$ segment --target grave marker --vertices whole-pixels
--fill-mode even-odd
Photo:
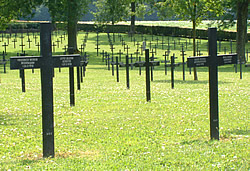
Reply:
[[[118,58],[117,56],[115,61],[114,62],[112,58],[112,64],[111,62],[112,66],[115,65],[116,65],[116,72],[117,78],[117,82],[119,82],[119,64],[120,64],[118,60]],[[113,72],[113,71],[112,70],[112,72]],[[112,74],[113,76],[113,73]]]
[[[26,69],[41,68],[41,83],[42,105],[42,119],[43,141],[43,157],[54,157],[54,128],[53,105],[53,67],[71,67],[80,65],[80,55],[68,55],[56,56],[52,57],[51,46],[51,33],[52,27],[51,23],[41,23],[41,35],[40,39],[41,43],[41,56],[23,57],[10,57],[10,69]]]
[[[146,99],[148,102],[151,101],[150,83],[150,68],[148,67],[159,66],[160,64],[160,62],[158,61],[149,61],[149,49],[145,49],[145,60],[147,61],[143,62],[145,61],[139,62],[135,62],[134,65],[136,67],[145,67],[146,75]]]
[[[119,61],[121,61],[121,55],[124,54],[120,51],[122,50],[119,50],[119,53],[117,53],[119,56]]]
[[[24,48],[25,44],[23,42],[23,38],[24,38],[22,34],[21,39],[21,44],[18,46],[21,46],[22,52],[24,52]]]
[[[166,50],[164,56],[163,54],[164,58],[164,61],[161,62],[164,63],[165,73],[166,76],[167,74],[167,63],[171,61],[167,60],[168,57],[169,59],[169,52],[167,51]]]
[[[172,57],[171,55],[171,65],[170,63],[171,71],[171,86],[173,90],[174,88],[174,70],[176,66],[178,66],[180,65],[175,63],[175,58],[176,58],[174,53]]]
[[[217,41],[216,28],[209,28],[208,31],[209,54],[209,56],[199,57],[189,57],[187,61],[188,67],[209,67],[209,88],[210,110],[210,135],[211,139],[214,139],[219,140],[219,112],[218,91],[218,71],[217,67],[222,65],[229,64],[236,64],[237,62],[237,54],[219,55],[217,55]]]
[[[14,44],[14,50],[16,48],[16,44],[17,40],[15,37],[13,41],[12,41]]]
[[[27,42],[29,43],[29,49],[30,47],[30,43],[32,42],[29,37]]]
[[[185,55],[186,55],[184,50],[184,46],[182,43],[182,49],[181,53],[182,59],[182,64],[183,68],[182,66],[183,72],[183,81],[185,81],[185,63],[186,65],[185,60]]]
[[[38,53],[40,51],[39,47],[40,49],[40,45],[39,41],[36,45],[38,48]]]
[[[2,45],[4,48],[5,55],[7,53],[7,49],[8,43],[7,45],[5,41],[3,45]]]
[[[1,61],[0,59],[0,64],[3,65],[4,73],[6,73],[6,67],[7,61],[5,57],[6,55],[7,54],[3,51],[4,52],[0,55],[3,57]]]

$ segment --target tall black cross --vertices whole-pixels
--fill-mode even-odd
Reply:
[[[63,42],[62,41],[64,37],[62,34],[59,38],[61,39],[61,45]]]
[[[210,135],[211,139],[219,140],[219,112],[218,91],[218,66],[229,64],[236,64],[237,62],[237,54],[217,55],[217,33],[216,28],[209,28],[208,31],[209,54],[209,56],[196,57],[192,57],[188,58],[187,63],[188,67],[209,67],[209,89],[210,111]]]
[[[37,41],[37,37],[38,39],[37,35],[34,36],[35,42],[36,45],[37,43],[36,44]]]
[[[7,45],[5,41],[3,45],[2,45],[4,48],[5,55],[7,53],[7,49],[8,43]]]
[[[102,56],[102,62],[104,62],[104,57],[105,53],[104,50],[100,53]]]
[[[97,40],[96,48],[95,48],[97,51],[97,57],[99,54],[99,50],[100,48]]]
[[[40,30],[41,28],[41,35],[40,39],[41,43],[41,56],[17,57],[10,57],[10,69],[29,69],[40,68],[41,72],[41,77],[42,111],[42,121],[43,143],[43,157],[54,157],[54,127],[53,104],[53,67],[71,67],[80,65],[80,55],[68,55],[56,56],[52,57],[51,46],[51,33],[52,27],[51,23],[41,23]]]
[[[155,51],[156,56],[157,54],[157,47],[156,43],[154,47]]]
[[[151,97],[150,82],[150,67],[157,66],[161,65],[159,61],[150,61],[149,54],[149,49],[145,49],[145,61],[137,62],[134,63],[134,66],[137,67],[145,67],[146,75],[146,99],[149,103],[151,101]]]
[[[56,42],[57,42],[57,48],[59,48],[59,46],[60,40],[58,38]]]
[[[36,45],[38,48],[38,53],[40,51],[39,48],[40,50],[40,45],[39,41]]]
[[[16,48],[16,44],[17,40],[15,37],[13,41],[12,41],[14,44],[14,50]]]
[[[171,62],[167,60],[169,56],[169,52],[167,51],[166,50],[163,56],[164,56],[164,61],[162,61],[164,64],[165,71],[165,75],[167,75],[167,63],[169,62]]]
[[[153,43],[150,41],[149,44],[150,50]]]
[[[138,57],[140,53],[138,49],[137,48],[136,52],[133,53],[136,55],[136,59],[138,62]]]
[[[52,47],[53,51],[54,53],[55,51],[55,47],[56,45],[54,41],[52,44],[53,49]]]
[[[127,56],[128,54],[128,50],[131,48],[127,45],[125,48],[124,46],[124,50],[127,50]]]
[[[183,69],[182,67],[183,71],[183,81],[185,81],[185,55],[186,55],[184,50],[184,46],[182,43],[181,57],[182,55],[182,63]]]
[[[121,55],[123,54],[120,49],[118,53],[117,53],[119,56],[119,61],[121,61]]]
[[[27,42],[29,43],[29,49],[30,47],[30,43],[32,42],[29,37]]]
[[[21,47],[23,53],[24,49],[25,44],[23,44],[23,37],[21,40],[21,44],[18,46],[22,46]]]
[[[6,55],[6,54],[3,50],[3,53],[1,54],[0,55],[2,55],[2,59],[1,61],[0,59],[0,64],[2,64],[3,65],[4,73],[6,73],[6,67],[7,61],[5,57]]]
[[[158,36],[156,39],[157,43],[157,47],[158,46],[159,40]]]
[[[136,43],[137,49],[139,49],[140,43],[138,42]]]

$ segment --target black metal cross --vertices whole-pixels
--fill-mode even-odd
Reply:
[[[137,49],[139,49],[140,43],[138,42],[136,43]]]
[[[163,63],[164,63],[165,73],[166,76],[167,74],[167,63],[171,61],[167,60],[169,57],[169,53],[171,52],[165,51],[165,54],[163,55],[164,57],[164,61],[160,61]]]
[[[159,38],[157,36],[156,40],[157,42],[157,46],[159,42]]]
[[[1,61],[0,59],[0,64],[3,65],[4,73],[6,73],[6,65],[8,60],[6,60],[5,55],[6,57],[6,53],[3,51],[2,55],[1,53],[0,55],[3,57]]]
[[[37,38],[37,35],[35,35],[34,37],[35,41],[35,45],[36,44],[38,36]]]
[[[209,90],[210,112],[210,135],[211,139],[219,140],[219,111],[218,106],[219,108],[218,95],[218,66],[229,64],[237,64],[237,54],[217,55],[217,33],[216,28],[209,28],[208,31],[209,54],[209,56],[195,57],[189,57],[187,61],[188,67],[209,67]]]
[[[150,41],[149,44],[150,50],[153,43]]]
[[[53,49],[52,47],[53,51],[54,53],[55,51],[55,47],[56,45],[54,41],[52,45]]]
[[[119,56],[119,61],[121,61],[121,55],[124,54],[120,51],[122,50],[119,50],[119,53],[117,53]]]
[[[127,50],[127,56],[128,54],[128,50],[131,48],[127,45],[125,48],[124,46],[124,50]]]
[[[17,40],[15,37],[13,41],[12,41],[14,44],[14,48],[16,48],[16,44]]]
[[[59,38],[61,39],[61,45],[63,42],[62,41],[64,37],[62,34]]]
[[[100,48],[97,40],[96,48],[95,48],[97,51],[97,57],[99,54],[99,50]]]
[[[148,102],[151,101],[150,83],[150,67],[157,66],[161,65],[160,64],[160,62],[158,61],[150,61],[149,54],[149,49],[145,49],[145,57],[146,61],[136,62],[134,64],[135,67],[145,67],[146,75],[146,98]]]
[[[21,46],[22,50],[23,53],[24,49],[25,44],[23,44],[23,39],[21,39],[21,44],[18,46]]]
[[[27,42],[29,43],[29,49],[30,47],[30,43],[32,42],[29,37]]]
[[[3,45],[2,45],[4,48],[5,55],[7,53],[7,49],[8,43],[7,45],[5,41]]]
[[[59,48],[59,46],[60,40],[58,38],[56,42],[57,42],[57,48]]]
[[[54,157],[54,127],[53,104],[53,68],[58,67],[68,67],[73,68],[73,66],[80,66],[80,55],[66,55],[56,56],[52,57],[51,46],[51,37],[52,23],[42,23],[40,27],[41,31],[41,56],[17,57],[10,57],[10,69],[28,69],[41,68],[41,77],[42,111],[42,124],[43,146],[43,157]]]

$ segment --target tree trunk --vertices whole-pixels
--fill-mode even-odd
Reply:
[[[193,25],[193,30],[192,28],[193,32],[193,56],[196,56],[196,23],[195,19],[192,21]],[[197,72],[196,67],[193,68],[194,76],[194,80],[198,80]]]
[[[68,34],[68,48],[73,49],[73,53],[77,53],[78,52],[77,45],[77,17],[74,7],[74,1],[72,0],[68,0],[68,20],[67,24]]]
[[[246,0],[242,1],[238,0],[237,5],[237,30],[236,39],[237,45],[236,49],[238,56],[238,58],[241,58],[241,61],[244,62],[246,61],[245,54],[245,45],[247,41],[247,27],[248,9],[248,0]]]
[[[133,35],[135,32],[135,14],[134,16],[135,10],[135,2],[131,2],[131,12],[133,13],[131,17],[131,24],[130,33]]]
[[[113,42],[115,42],[114,27],[114,23],[115,25],[114,20],[113,18],[112,20],[112,28],[113,38]]]

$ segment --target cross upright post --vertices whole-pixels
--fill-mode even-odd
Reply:
[[[41,25],[41,34],[40,38],[41,46],[41,52],[43,64],[41,68],[42,96],[42,114],[43,136],[43,157],[54,157],[54,129],[53,108],[53,76],[52,78],[53,72],[52,60],[51,43],[51,32],[52,28],[50,23],[44,23],[42,24]]]
[[[208,32],[209,50],[209,86],[210,106],[210,133],[211,139],[214,139],[219,140],[219,122],[218,113],[219,109],[218,102],[218,72],[217,65],[218,67],[217,60],[217,39],[216,28],[209,28]]]
[[[21,37],[21,45],[20,45],[22,49],[22,53],[24,51],[24,47],[25,45],[23,43],[23,38],[25,37]]]
[[[186,55],[184,50],[184,46],[182,43],[182,49],[181,54],[182,52],[181,56],[182,54],[182,62],[183,76],[183,81],[185,81],[185,55]]]
[[[8,43],[7,45],[5,41],[4,44],[5,45],[2,45],[4,48],[5,55],[7,53],[7,49]]]
[[[117,53],[119,56],[119,61],[121,61],[121,55],[124,54],[120,51],[122,50],[119,50],[119,53]]]
[[[150,86],[150,70],[149,66],[150,68],[149,61],[149,49],[145,49],[145,60],[146,64],[145,62],[146,66],[145,68],[146,72],[146,97],[147,101],[151,101]]]
[[[75,99],[74,84],[74,69],[73,67],[69,67],[69,76],[70,92],[70,106],[75,106]],[[69,47],[68,49],[68,53],[71,54],[73,54],[73,47]]]
[[[30,47],[30,43],[32,42],[29,37],[27,42],[29,43],[29,49]]]
[[[16,47],[16,43],[17,41],[15,37],[13,41],[12,41],[14,44],[14,50]]]

